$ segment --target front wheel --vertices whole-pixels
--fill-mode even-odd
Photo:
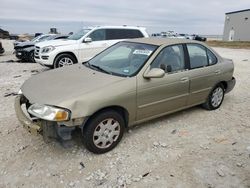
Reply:
[[[86,126],[83,131],[83,141],[87,149],[92,152],[95,153],[99,154],[107,152],[113,149],[120,141],[123,135],[125,125],[123,117],[117,112],[112,110],[108,110],[100,113],[94,116],[86,125]]]
[[[76,63],[77,63],[77,61],[72,55],[68,54],[61,54],[57,56],[54,62],[54,68],[56,68],[68,66],[72,65]]]
[[[30,52],[29,51],[28,58],[29,62],[35,63],[34,54],[34,50]]]
[[[212,91],[209,95],[207,101],[202,105],[205,109],[209,110],[213,110],[218,109],[221,105],[223,101],[224,98],[225,90],[222,84],[218,84]]]

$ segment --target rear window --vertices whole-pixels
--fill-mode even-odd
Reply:
[[[142,33],[138,30],[134,29],[107,29],[106,32],[106,39],[108,40],[123,39],[140,38],[144,37]]]

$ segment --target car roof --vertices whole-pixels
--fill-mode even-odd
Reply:
[[[132,42],[142,43],[154,45],[160,46],[162,45],[166,45],[179,44],[188,43],[203,44],[203,43],[196,41],[188,39],[180,39],[164,38],[157,38],[151,37],[153,38],[141,38],[125,40],[125,41]]]
[[[100,26],[86,27],[82,29],[94,29],[98,28],[107,29],[147,29],[145,27],[137,26],[131,26],[125,25],[117,26],[113,26],[109,25],[111,26]]]

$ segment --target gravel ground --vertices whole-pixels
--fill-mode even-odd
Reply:
[[[196,107],[151,121],[132,128],[124,136],[120,144],[113,150],[107,154],[97,155],[90,153],[82,146],[79,134],[75,134],[75,145],[71,148],[66,149],[57,143],[45,144],[41,136],[32,136],[22,127],[15,116],[14,107],[14,98],[12,94],[18,91],[23,82],[34,74],[48,70],[38,64],[26,63],[6,62],[10,60],[16,60],[12,52],[12,41],[2,40],[6,53],[0,57],[0,138],[0,187],[82,187],[86,188],[91,187],[181,187],[189,188],[198,187],[233,187],[237,188],[250,187],[250,82],[250,50],[238,49],[215,48],[223,57],[232,58],[235,63],[235,76],[237,80],[237,84],[234,90],[226,96],[221,108],[215,111],[207,111],[199,107]]]

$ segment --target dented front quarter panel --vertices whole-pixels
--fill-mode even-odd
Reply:
[[[136,77],[126,78],[123,81],[106,86],[95,90],[95,91],[84,94],[66,101],[62,101],[58,106],[64,107],[68,109],[72,112],[71,119],[74,119],[82,117],[87,117],[92,115],[96,112],[102,109],[115,106],[124,108],[125,110],[129,112],[129,120],[128,124],[132,124],[135,120],[136,116]]]

